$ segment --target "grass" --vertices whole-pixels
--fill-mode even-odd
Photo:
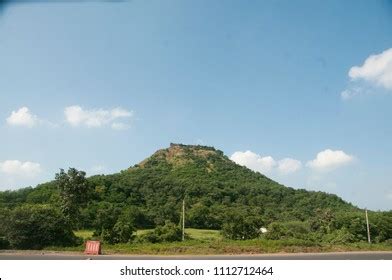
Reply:
[[[192,239],[204,241],[221,240],[222,238],[218,230],[206,230],[202,229],[186,228],[185,231],[189,236]],[[91,238],[93,235],[93,230],[77,230],[79,231],[74,231],[74,232],[77,237],[81,237],[83,240],[87,240]],[[153,231],[153,229],[141,229],[136,231],[136,236],[141,236],[149,232]]]
[[[140,243],[118,244],[113,245],[107,244],[103,244],[103,254],[127,254],[174,255],[178,254],[191,255],[232,254],[252,254],[275,253],[323,252],[365,251],[392,251],[392,244],[380,243],[382,244],[370,244],[363,242],[344,245],[320,244],[307,241],[294,239],[284,240],[270,240],[260,239],[239,241],[223,239],[219,232],[215,230],[207,230],[187,228],[186,233],[192,238],[183,242],[159,243],[154,244],[150,243]],[[82,252],[84,249],[82,245],[77,247],[60,248],[56,247],[46,248],[47,250]],[[75,231],[76,235],[85,239],[92,237],[93,231],[87,230]],[[146,230],[137,230],[136,235],[142,235],[152,230],[148,229]]]
[[[136,236],[141,236],[148,233],[148,232],[152,232],[154,230],[152,229],[140,229],[136,231]]]
[[[78,237],[83,238],[81,239],[86,240],[92,237],[93,235],[93,231],[91,230],[77,230],[79,231],[74,231],[74,234]]]
[[[355,243],[346,245],[312,244],[299,240],[261,240],[254,240],[238,241],[226,240],[205,241],[197,240],[187,240],[183,242],[161,243],[140,243],[118,244],[113,245],[107,244],[103,244],[103,254],[122,254],[145,255],[228,255],[253,254],[276,253],[301,253],[334,252],[363,251],[392,251],[392,245],[381,244]],[[83,252],[84,246],[78,246],[76,247],[51,247],[45,249],[52,251],[62,251]]]
[[[185,231],[189,236],[192,239],[206,241],[213,241],[222,240],[222,236],[221,236],[219,231],[217,230],[206,230],[200,229],[189,228],[185,229]]]

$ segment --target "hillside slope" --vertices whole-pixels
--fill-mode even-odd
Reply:
[[[335,195],[318,192],[299,190],[283,186],[261,174],[238,165],[232,161],[220,151],[211,147],[175,144],[171,144],[169,148],[160,150],[140,163],[116,174],[91,176],[88,180],[91,186],[91,193],[89,205],[83,210],[84,220],[82,227],[89,227],[100,209],[111,206],[121,208],[132,205],[140,213],[138,222],[140,227],[150,227],[170,220],[177,223],[180,218],[181,203],[185,198],[188,218],[187,225],[202,228],[220,228],[222,221],[227,213],[231,211],[242,211],[251,215],[256,215],[262,217],[266,224],[276,221],[298,220],[303,221],[313,217],[318,209],[329,209],[339,211],[354,210],[358,209]],[[0,202],[11,206],[23,203],[48,203],[57,204],[58,196],[54,182],[41,185],[33,189],[29,188],[13,192],[4,192],[0,194]]]

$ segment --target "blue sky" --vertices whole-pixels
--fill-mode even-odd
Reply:
[[[183,1],[133,1],[115,2],[7,4],[0,9],[0,189],[15,189],[52,179],[59,168],[75,167],[85,170],[90,174],[116,172],[137,163],[158,149],[166,147],[172,142],[215,146],[237,162],[259,171],[288,186],[335,193],[356,205],[373,209],[392,209],[392,124],[392,1]]]

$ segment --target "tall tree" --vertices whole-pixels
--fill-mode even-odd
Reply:
[[[88,184],[86,178],[86,174],[84,171],[80,171],[74,168],[69,168],[67,173],[62,169],[60,169],[60,172],[55,175],[56,182],[59,189],[61,205],[61,210],[67,221],[74,227],[76,226],[80,216],[80,208],[86,203],[88,195]]]

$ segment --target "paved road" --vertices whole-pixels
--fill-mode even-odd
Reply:
[[[161,260],[165,259],[170,260],[248,260],[392,260],[392,252],[355,252],[333,253],[312,253],[278,254],[246,255],[218,255],[196,256],[187,255],[175,256],[161,256],[139,255],[111,255],[91,256],[87,256],[79,254],[40,253],[18,253],[0,252],[0,260],[83,260],[87,259],[98,260]]]

